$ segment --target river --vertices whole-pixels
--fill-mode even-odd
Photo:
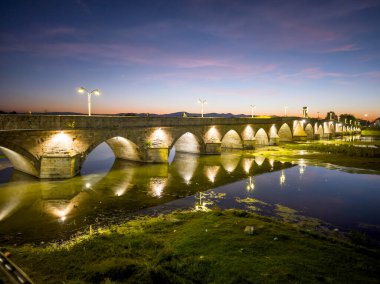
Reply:
[[[91,224],[100,226],[121,222],[138,214],[155,214],[176,209],[188,208],[202,210],[218,207],[223,209],[238,208],[269,216],[284,215],[291,215],[302,222],[307,217],[319,224],[342,231],[362,231],[376,239],[380,240],[380,175],[362,173],[353,169],[316,166],[305,160],[284,163],[253,156],[251,152],[225,152],[221,155],[199,156],[199,155],[170,152],[169,164],[142,164],[115,159],[108,145],[103,143],[90,154],[82,168],[80,175],[71,179],[63,180],[40,180],[14,170],[8,160],[4,158],[0,159],[0,243],[11,244],[50,242],[54,240],[65,239],[78,232],[87,230]]]

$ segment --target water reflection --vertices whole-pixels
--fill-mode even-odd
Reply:
[[[254,184],[254,180],[253,177],[249,176],[247,183],[246,189],[250,192],[250,191],[254,190],[255,186]]]
[[[199,156],[194,154],[176,153],[172,164],[143,164],[116,159],[108,172],[97,169],[87,174],[67,180],[39,180],[14,170],[8,183],[0,184],[0,242],[15,243],[63,238],[94,223],[107,224],[124,220],[133,212],[146,208],[155,208],[169,206],[176,208],[191,208],[197,210],[208,210],[213,206],[224,208],[239,208],[257,211],[270,215],[268,208],[259,208],[263,204],[282,204],[310,216],[314,216],[335,224],[352,227],[356,224],[373,228],[380,228],[380,209],[378,205],[380,177],[376,175],[357,175],[311,166],[307,160],[301,159],[294,163],[280,162],[237,152],[233,152],[220,155]],[[194,205],[194,193],[196,198]]]
[[[101,171],[92,165],[92,170],[85,169],[81,172],[89,173],[66,180],[39,180],[18,172],[14,171],[10,181],[0,185],[0,240],[9,241],[17,234],[24,240],[44,239],[55,238],[62,236],[95,222],[106,222],[117,217],[121,218],[132,212],[145,208],[162,204],[183,197],[241,180],[247,180],[247,190],[251,191],[255,188],[253,176],[262,173],[292,167],[290,163],[282,164],[278,162],[268,161],[261,157],[243,156],[241,152],[231,152],[216,156],[199,156],[195,154],[176,153],[174,159],[170,165],[164,164],[145,164],[116,159],[109,172]],[[255,167],[254,162],[258,163],[261,167]]]

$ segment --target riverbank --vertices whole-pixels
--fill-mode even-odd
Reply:
[[[315,164],[333,164],[339,166],[362,169],[369,170],[380,171],[380,157],[377,156],[380,151],[380,148],[374,149],[370,148],[366,149],[361,147],[354,147],[353,145],[339,144],[335,144],[324,141],[325,142],[307,143],[288,143],[277,146],[264,147],[256,149],[251,155],[260,156],[267,158],[285,162],[291,162],[298,163],[303,160]]]
[[[105,229],[100,229],[62,244],[55,244],[38,247],[27,246],[6,248],[13,254],[12,259],[37,283],[118,283],[122,282],[135,283],[275,283],[319,282],[342,283],[378,283],[380,267],[380,251],[357,246],[337,236],[326,236],[269,218],[234,210],[216,210],[209,212],[177,212],[157,217],[145,217]],[[252,231],[248,230],[249,226],[253,227]]]
[[[364,136],[380,136],[380,129],[374,128],[367,128],[362,130],[361,131],[361,135]]]

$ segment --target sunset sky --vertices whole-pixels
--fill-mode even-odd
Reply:
[[[59,0],[1,0],[0,5],[0,110],[22,112],[67,111],[87,113],[87,97],[76,93],[76,88],[82,86],[90,89],[101,88],[102,96],[93,98],[93,113],[147,112],[152,113],[167,113],[179,111],[200,112],[199,98],[208,100],[205,112],[243,113],[250,114],[250,105],[256,105],[255,114],[282,115],[286,104],[289,115],[302,115],[302,106],[308,106],[310,115],[316,117],[318,112],[324,115],[331,109],[338,114],[351,113],[362,119],[366,113],[370,120],[380,116],[380,1],[355,0],[315,1],[271,1],[233,0],[223,1],[201,0],[153,1]]]

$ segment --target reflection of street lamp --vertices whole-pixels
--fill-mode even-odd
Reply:
[[[199,103],[201,104],[202,108],[201,107],[202,119],[204,115],[204,105],[208,103],[206,102],[208,101],[199,99],[198,102]]]
[[[246,188],[248,192],[249,191],[250,191],[254,189],[255,187],[253,179],[250,175],[249,177]]]
[[[284,172],[284,170],[281,171],[280,182],[281,187],[285,182],[286,178]]]
[[[254,117],[253,112],[253,110],[257,107],[254,105],[250,105],[251,109],[251,117],[253,118]]]
[[[91,116],[91,95],[95,95],[98,96],[100,95],[100,91],[99,89],[95,89],[90,92],[86,89],[83,87],[81,87],[77,89],[78,93],[83,94],[87,94],[88,96],[88,115]]]

